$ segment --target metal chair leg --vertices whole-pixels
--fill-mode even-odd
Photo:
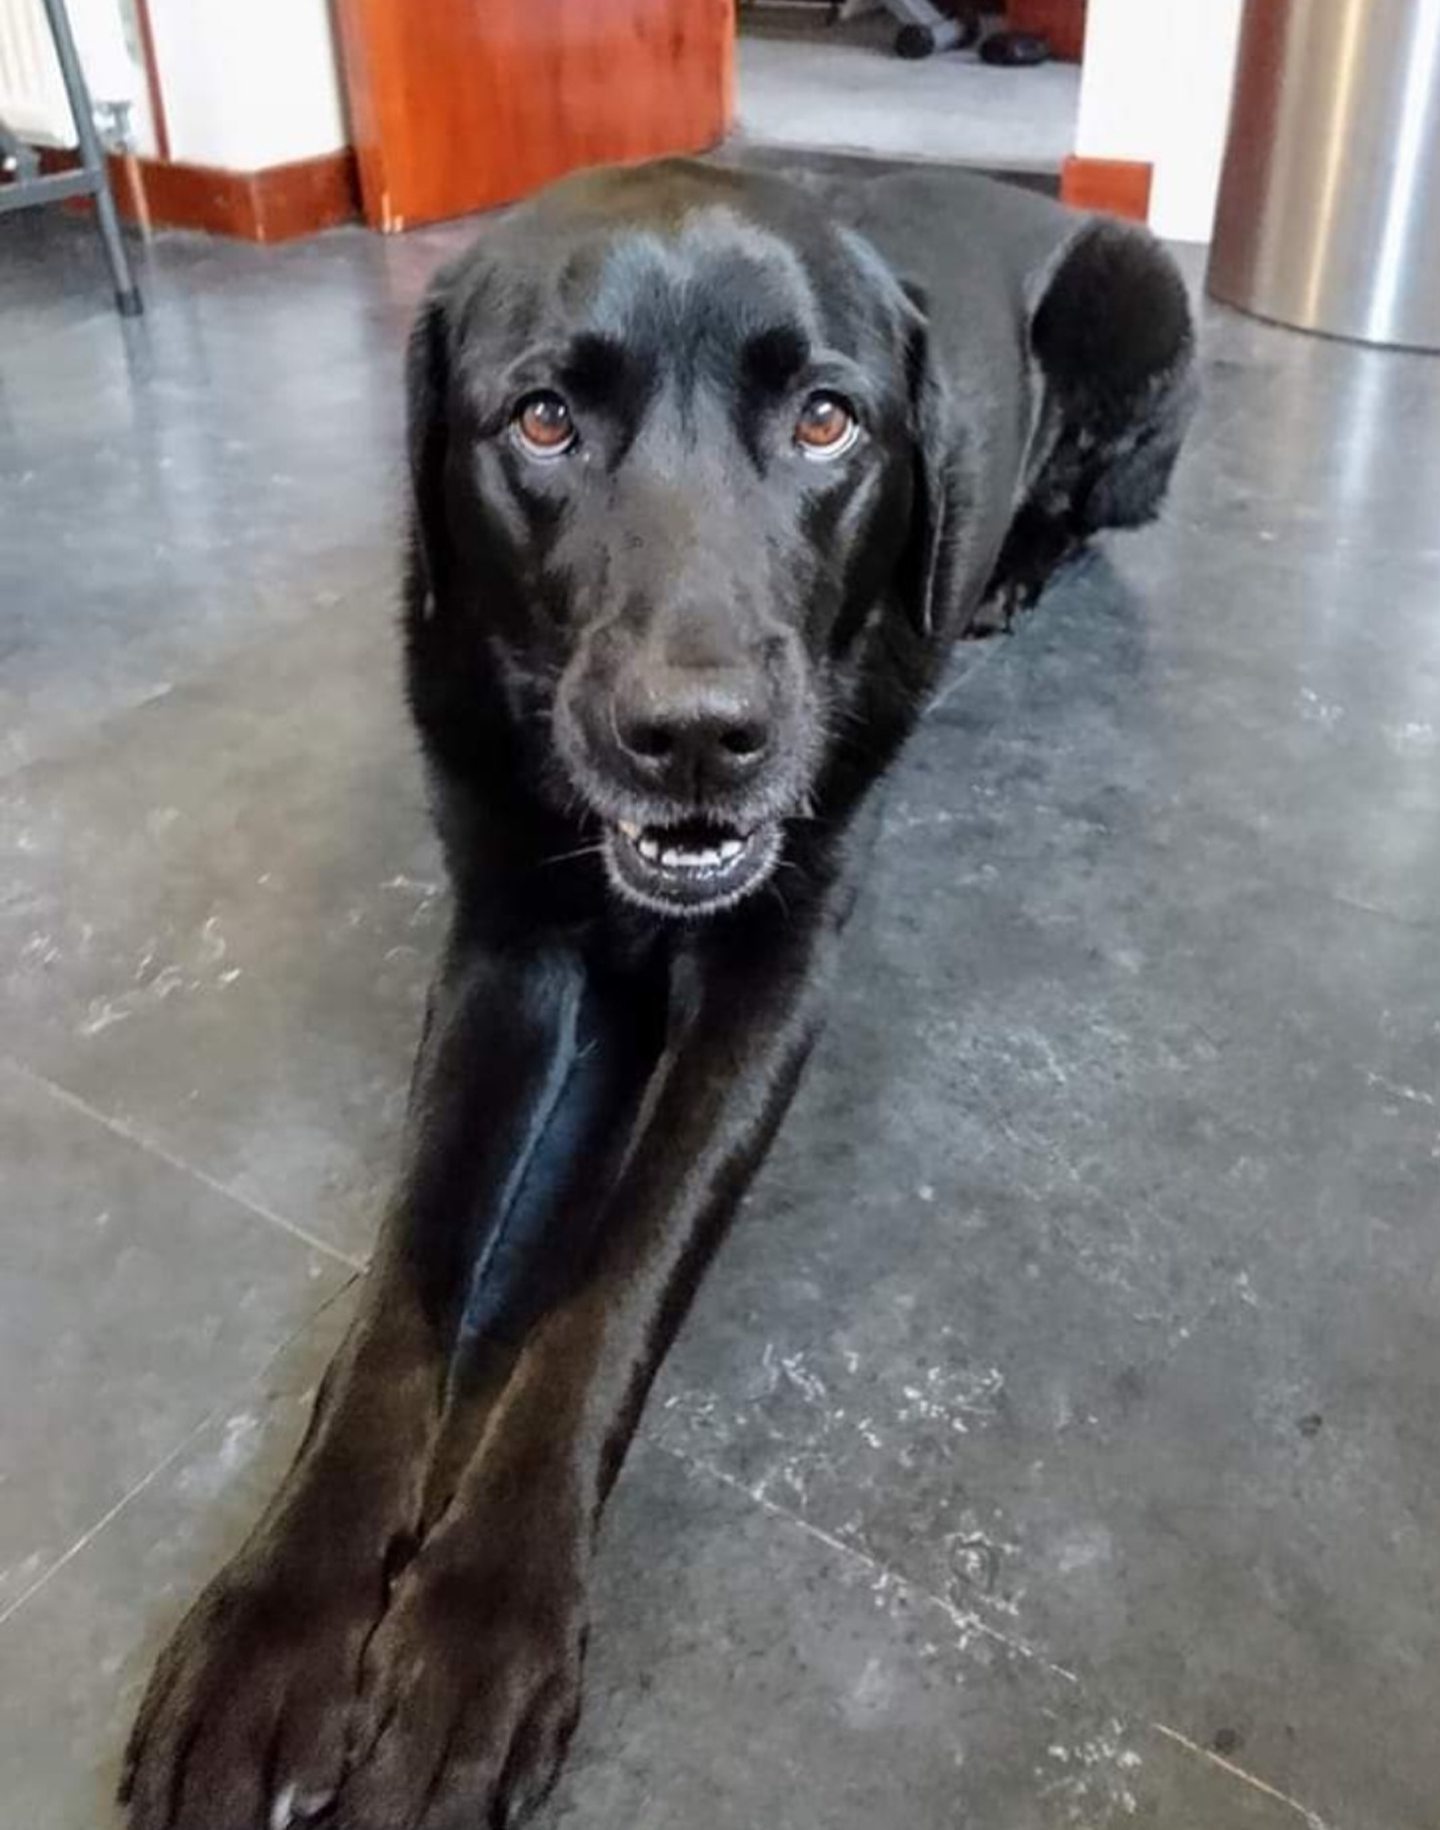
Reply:
[[[116,305],[122,316],[139,316],[144,306],[131,270],[108,177],[104,153],[95,129],[91,103],[63,0],[44,0],[62,75],[74,120],[83,168],[94,176],[97,224],[114,284]]]
[[[97,191],[95,200],[97,223],[114,283],[117,308],[122,316],[132,317],[142,315],[143,303],[132,273],[111,188],[108,181]]]

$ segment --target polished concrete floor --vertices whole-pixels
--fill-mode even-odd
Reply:
[[[741,136],[752,144],[957,162],[989,168],[1031,169],[1055,173],[1074,148],[1079,99],[1079,66],[1057,62],[1021,70],[985,66],[971,50],[953,50],[920,62],[897,59],[892,50],[897,22],[886,14],[831,25],[810,6],[744,12],[738,54],[738,125]]]
[[[1440,1814],[1440,361],[1319,342],[1209,311],[1205,403],[1164,524],[1094,557],[1012,637],[968,652],[895,780],[880,866],[851,933],[844,991],[799,1103],[658,1389],[605,1536],[587,1720],[549,1830],[1434,1830]],[[238,1539],[284,1463],[349,1302],[388,1170],[442,896],[398,689],[391,626],[402,332],[417,289],[462,228],[382,242],[355,230],[271,252],[175,236],[156,249],[142,324],[116,320],[84,225],[8,223],[0,250],[0,1177],[0,1821],[24,1830],[104,1830],[118,1747],[150,1659],[195,1586]]]

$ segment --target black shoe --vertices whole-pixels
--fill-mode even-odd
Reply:
[[[1006,67],[1027,67],[1041,64],[1049,60],[1051,54],[1048,41],[1040,35],[1016,31],[1002,30],[988,36],[980,46],[979,55],[982,61],[992,65]]]

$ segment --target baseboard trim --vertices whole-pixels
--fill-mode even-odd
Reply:
[[[250,171],[236,171],[193,164],[146,159],[137,161],[152,222],[158,227],[191,228],[266,244],[294,239],[358,219],[360,212],[358,182],[353,152],[348,148],[314,158]],[[138,217],[124,161],[110,158],[111,181],[121,215],[132,221]]]
[[[1096,211],[1143,223],[1148,220],[1154,166],[1147,162],[1102,159],[1073,155],[1066,159],[1062,168],[1060,193],[1062,202],[1076,208]]]

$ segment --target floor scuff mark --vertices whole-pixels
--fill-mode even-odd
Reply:
[[[1150,1724],[1155,1732],[1192,1755],[1220,1769],[1234,1779],[1298,1814],[1308,1830],[1332,1830],[1325,1820],[1298,1800],[1238,1765],[1226,1757],[1196,1742],[1165,1724],[1155,1722]]]

